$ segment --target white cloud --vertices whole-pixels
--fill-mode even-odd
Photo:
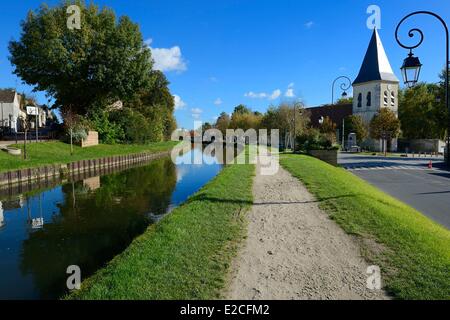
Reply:
[[[174,95],[175,109],[176,110],[181,110],[186,109],[184,108],[188,105],[181,99],[181,97],[177,95]]]
[[[203,113],[203,110],[199,108],[192,108],[191,111],[193,114],[199,114]]]
[[[271,94],[269,99],[271,100],[275,100],[280,97],[282,93],[281,90],[278,89],[276,90]]]
[[[245,97],[255,99],[265,99],[274,100],[278,99],[281,95],[282,93],[280,89],[276,89],[271,93],[259,92],[261,93],[256,93],[252,91],[249,92],[244,95]]]
[[[262,99],[267,98],[267,94],[265,93],[256,93],[252,91],[251,91],[247,93],[246,92],[244,96],[249,98],[256,99]]]
[[[153,69],[158,70],[165,72],[172,71],[182,72],[187,70],[187,66],[185,61],[182,55],[181,50],[179,46],[175,46],[171,48],[155,48],[151,47],[152,39],[149,39],[144,42],[151,50],[154,63]]]
[[[285,97],[289,98],[293,98],[296,97],[294,90],[294,85],[295,85],[294,83],[290,83],[288,86],[287,91],[285,93]]]
[[[315,23],[313,21],[309,21],[305,23],[305,27],[308,29],[311,29],[314,25]]]
[[[219,81],[218,80],[216,77],[213,76],[209,78],[210,81],[215,83]]]
[[[203,110],[199,108],[193,108],[191,109],[192,117],[197,120],[201,118],[200,117],[203,112]]]
[[[223,104],[223,102],[221,98],[217,98],[214,102],[215,105],[218,106]]]

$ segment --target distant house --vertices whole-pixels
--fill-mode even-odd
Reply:
[[[9,134],[19,132],[23,132],[22,123],[21,119],[27,118],[26,107],[33,107],[38,108],[38,127],[41,128],[48,126],[48,122],[53,122],[56,120],[51,110],[47,107],[38,105],[31,101],[25,101],[22,95],[18,94],[15,90],[9,89],[0,90],[0,130]],[[29,119],[31,129],[35,129],[35,116],[28,116],[28,121]]]
[[[25,112],[21,108],[21,101],[22,97],[14,90],[10,90],[0,90],[0,127],[8,129],[12,132],[16,132],[20,131],[19,117],[25,116]]]

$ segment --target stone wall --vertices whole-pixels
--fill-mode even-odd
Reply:
[[[66,164],[51,165],[28,169],[23,169],[1,173],[0,174],[0,187],[4,186],[36,181],[43,180],[50,180],[54,178],[64,177],[75,174],[79,175],[85,172],[102,173],[107,172],[111,169],[117,168],[126,167],[132,164],[136,164],[143,163],[166,156],[170,155],[171,151],[167,151],[159,153],[146,153],[116,156],[90,160],[81,160]]]
[[[81,147],[83,148],[87,147],[96,146],[99,144],[99,137],[98,132],[94,131],[89,131],[88,134],[87,138],[81,142]]]
[[[401,152],[416,153],[443,153],[446,145],[444,141],[437,139],[399,139],[399,149]]]

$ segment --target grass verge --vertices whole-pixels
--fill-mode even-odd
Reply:
[[[115,258],[103,269],[90,278],[83,282],[81,290],[65,298],[68,299],[85,299],[89,300],[104,299],[170,300],[174,299],[189,300],[219,298],[225,285],[226,277],[231,261],[237,250],[238,241],[245,235],[245,221],[243,215],[252,203],[252,183],[255,169],[253,165],[229,165],[218,176],[184,204],[175,210],[158,224],[152,226],[141,236],[135,240],[125,252]]]
[[[387,291],[395,297],[401,299],[450,299],[450,231],[432,221],[414,209],[386,194],[357,177],[341,168],[336,168],[311,157],[300,155],[281,155],[281,163],[291,174],[300,179],[319,201],[321,206],[345,231],[358,237],[363,247],[363,253],[370,262],[381,267],[383,271],[383,280]]]
[[[24,160],[19,156],[12,156],[0,150],[0,172],[20,169],[37,167],[42,165],[59,164],[67,163],[80,160],[94,159],[111,156],[147,152],[159,152],[169,150],[179,143],[170,141],[168,142],[153,143],[145,145],[101,145],[85,148],[74,146],[74,155],[70,155],[70,145],[61,142],[35,143],[27,144],[27,149],[28,159]],[[18,145],[17,147],[22,148],[24,145]]]

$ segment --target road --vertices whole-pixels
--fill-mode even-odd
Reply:
[[[353,154],[346,154],[344,153],[339,155],[339,164],[351,172],[387,193],[417,209],[425,215],[449,229],[450,229],[450,171],[446,170],[442,157],[438,158],[414,158],[386,157],[365,156]],[[433,169],[428,169],[428,165],[431,159],[433,162]]]

